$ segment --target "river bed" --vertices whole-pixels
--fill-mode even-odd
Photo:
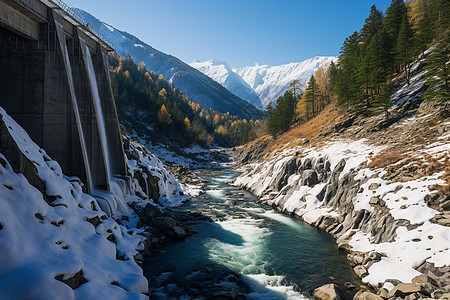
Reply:
[[[238,284],[230,273],[238,273],[249,289],[245,291],[244,296],[249,299],[309,299],[314,288],[329,283],[335,283],[341,287],[361,284],[359,279],[352,270],[343,251],[339,250],[332,237],[316,228],[289,216],[282,214],[267,206],[256,203],[257,199],[254,195],[227,184],[237,173],[228,168],[218,172],[206,172],[200,175],[206,182],[206,194],[181,206],[180,210],[197,212],[204,216],[204,220],[198,220],[189,226],[197,233],[182,241],[170,244],[158,250],[144,266],[144,270],[150,282],[150,294],[152,299],[198,299],[189,290],[202,288],[194,281],[204,281],[209,271],[211,277],[223,276],[223,286],[238,290]],[[348,294],[343,294],[351,298],[351,289]]]

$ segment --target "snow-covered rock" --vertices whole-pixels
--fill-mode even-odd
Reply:
[[[143,229],[137,228],[140,213],[150,209],[161,210],[169,206],[178,206],[189,199],[172,173],[167,171],[161,161],[142,146],[124,137],[129,176],[113,179],[110,183],[111,191],[95,191],[93,196],[83,193],[83,185],[78,178],[65,176],[58,163],[50,158],[45,151],[33,142],[25,131],[0,107],[0,294],[2,299],[84,299],[97,298],[120,299],[147,299],[148,284],[138,263],[142,262],[141,252],[148,243],[142,235]]]
[[[136,230],[118,224],[103,212],[93,197],[82,192],[82,185],[78,179],[65,177],[62,173],[58,163],[54,161],[30,139],[28,134],[0,107],[1,136],[3,141],[7,140],[9,144],[2,143],[0,157],[0,293],[4,299],[38,298],[43,299],[87,299],[95,295],[99,298],[118,299],[132,298],[139,299],[148,298],[142,294],[147,292],[147,281],[134,258],[143,247],[143,238],[136,234]],[[23,166],[28,170],[35,168],[33,172],[26,172]],[[20,157],[20,163],[16,162],[15,157]],[[9,160],[14,161],[14,165],[10,164]]]
[[[335,140],[323,146],[310,147],[306,146],[287,147],[283,150],[270,153],[264,160],[245,165],[239,170],[243,173],[235,180],[234,184],[248,189],[261,198],[261,202],[277,207],[281,211],[292,214],[317,227],[327,231],[336,238],[341,248],[353,253],[349,258],[363,277],[363,281],[375,287],[393,288],[386,280],[393,279],[408,283],[416,276],[421,274],[417,269],[425,264],[434,268],[442,268],[450,266],[450,228],[434,223],[433,218],[440,212],[429,207],[425,200],[437,193],[429,187],[445,183],[440,177],[442,173],[437,173],[417,179],[410,178],[403,181],[394,181],[384,178],[386,171],[382,169],[371,169],[367,167],[371,156],[381,152],[385,147],[370,145],[367,141]],[[435,154],[436,159],[442,159],[442,155],[449,152],[448,136],[444,135],[444,140],[430,145],[417,153],[418,157]],[[361,258],[360,253],[366,253]],[[317,179],[311,181],[312,176]]]
[[[235,73],[229,65],[225,62],[221,62],[213,59],[213,60],[202,62],[195,61],[190,63],[190,67],[191,66],[208,76],[222,85],[234,94],[243,99],[262,110],[265,108],[259,96],[242,78],[242,77]]]
[[[319,67],[322,66],[327,67],[331,62],[336,60],[336,57],[321,57],[317,56],[302,62],[286,64],[277,66],[261,65],[249,66],[232,70],[237,74],[240,75],[259,96],[265,106],[272,101],[275,102],[279,96],[282,96],[291,82],[295,80],[298,80],[302,86],[305,86],[310,78]]]

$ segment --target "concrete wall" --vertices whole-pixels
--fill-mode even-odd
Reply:
[[[0,104],[29,134],[36,143],[46,150],[48,154],[59,162],[65,174],[79,177],[85,184],[85,192],[91,192],[91,188],[108,189],[109,174],[126,175],[125,159],[111,87],[106,52],[99,43],[86,36],[74,26],[71,31],[67,29],[67,21],[54,10],[48,9],[48,23],[39,23],[39,40],[34,40],[20,35],[9,27],[0,23]],[[89,40],[89,45],[97,45],[92,51],[97,82],[105,121],[109,150],[101,136],[86,65],[85,40]],[[107,170],[106,151],[110,152],[111,170]],[[67,32],[74,32],[73,36]]]

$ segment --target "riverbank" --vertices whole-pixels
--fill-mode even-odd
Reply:
[[[366,119],[356,116],[348,116],[336,124],[332,123],[324,125],[311,140],[302,138],[301,128],[295,129],[285,137],[280,137],[278,141],[266,138],[257,143],[238,148],[235,158],[241,164],[237,170],[243,174],[233,182],[238,186],[249,190],[259,197],[260,202],[271,206],[284,213],[294,216],[331,234],[336,240],[340,248],[348,252],[347,256],[357,275],[383,298],[399,297],[411,299],[432,297],[438,299],[445,296],[450,290],[450,256],[449,199],[445,191],[447,185],[449,144],[448,123],[441,115],[442,110],[427,103],[418,106],[407,101],[392,112],[400,121],[387,125],[381,116]]]
[[[197,220],[191,219],[189,226],[197,233],[181,241],[161,247],[150,259],[144,268],[151,284],[150,295],[158,300],[170,296],[176,298],[182,295],[188,295],[193,298],[202,296],[208,298],[207,293],[214,291],[231,299],[233,294],[251,299],[304,299],[312,296],[313,290],[323,284],[336,284],[343,299],[351,299],[362,284],[353,273],[343,253],[338,250],[332,238],[311,226],[281,214],[264,205],[257,204],[256,199],[252,194],[231,186],[225,182],[238,175],[228,169],[218,171],[205,171],[196,173],[204,183],[203,194],[178,208],[188,214],[198,213]]]

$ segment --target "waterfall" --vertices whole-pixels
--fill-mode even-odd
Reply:
[[[107,172],[107,179],[109,184],[111,184],[110,179],[111,175],[110,173],[111,167],[110,169],[109,149],[107,139],[105,124],[101,104],[98,88],[93,62],[90,53],[91,52],[86,44],[86,58],[87,62],[88,74],[92,92],[92,96],[94,101],[95,110],[100,131],[100,136],[103,147],[102,148],[104,153],[105,161]]]
[[[109,152],[109,148],[106,131],[106,126],[102,110],[101,103],[95,71],[90,51],[86,44],[86,56],[88,76],[89,78],[95,110],[100,131],[100,137],[103,147],[102,147],[104,154],[107,173],[107,179],[110,191],[100,190],[93,190],[92,194],[97,200],[101,208],[107,215],[116,217],[117,218],[124,214],[125,215],[131,214],[131,210],[126,201],[126,195],[130,194],[127,184],[124,179],[113,177],[111,171]]]
[[[74,87],[72,71],[68,52],[67,45],[65,45],[64,48],[65,60],[65,64],[67,69],[67,73],[69,77],[69,88],[72,98],[72,103],[74,107],[76,120],[78,126],[82,149],[84,158],[86,162],[87,173],[89,178],[87,178],[88,183],[91,191],[93,190],[92,175],[89,162],[85,139],[81,121],[79,113],[78,104],[76,98],[75,92],[74,91]]]

